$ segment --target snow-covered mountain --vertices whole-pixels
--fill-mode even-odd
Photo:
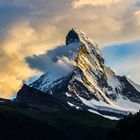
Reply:
[[[124,115],[126,115],[131,112],[133,113],[138,111],[140,108],[140,87],[134,83],[128,78],[124,76],[118,76],[109,68],[105,66],[103,56],[96,43],[95,43],[83,32],[76,29],[71,29],[67,35],[66,39],[66,43],[65,50],[67,54],[58,58],[57,63],[63,63],[64,67],[69,70],[66,72],[62,70],[60,75],[57,73],[57,69],[53,71],[49,71],[43,75],[37,80],[29,85],[30,87],[51,95],[65,103],[76,109],[85,110],[101,115],[108,118],[116,117],[119,118]]]

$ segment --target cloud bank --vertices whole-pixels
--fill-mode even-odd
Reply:
[[[36,69],[42,72],[43,73],[54,71],[61,75],[63,74],[61,73],[65,73],[65,74],[70,72],[71,71],[73,66],[72,67],[71,62],[72,60],[68,57],[73,54],[71,54],[72,49],[71,48],[67,48],[67,46],[63,45],[65,46],[59,46],[52,50],[46,52],[46,53],[39,55],[34,55],[30,57],[27,57],[26,60],[27,63],[31,69]]]
[[[115,4],[121,1],[122,0],[75,0],[74,2],[73,0],[72,6],[73,4],[74,8],[80,7],[88,5],[97,6],[107,6],[107,7],[113,4]]]

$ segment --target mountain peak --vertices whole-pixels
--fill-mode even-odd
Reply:
[[[80,41],[79,36],[77,32],[77,29],[76,28],[72,28],[68,33],[66,37],[66,45],[70,44],[70,43],[79,41],[79,39]]]
[[[83,31],[76,28],[72,28],[68,33],[66,37],[66,45],[68,45],[75,42],[80,42],[84,45],[85,45],[87,49],[93,50],[100,55],[101,55],[101,52],[97,46],[97,44],[96,43],[92,41],[93,40],[89,38],[86,33],[83,32]]]
[[[61,51],[67,59],[59,57],[60,62],[65,62],[61,65],[65,68],[60,69],[61,73],[58,74],[58,69],[53,69],[53,71],[47,73],[42,76],[37,80],[29,85],[32,88],[38,89],[38,90],[51,95],[60,100],[77,109],[81,109],[90,111],[95,112],[95,111],[99,114],[103,115],[107,115],[120,117],[120,114],[125,115],[130,112],[134,113],[133,112],[137,111],[140,107],[140,94],[139,87],[130,81],[123,77],[117,75],[110,69],[106,67],[104,63],[104,59],[100,50],[94,42],[83,32],[73,27],[68,33],[66,37],[66,48],[64,45],[64,51]],[[124,104],[121,103],[124,102]],[[32,95],[35,96],[37,95]]]
[[[80,67],[83,62],[85,62],[84,66],[83,67],[87,66],[87,61],[93,65],[98,67],[102,67],[103,63],[104,65],[104,60],[102,56],[102,54],[100,50],[97,46],[97,44],[92,41],[84,32],[75,28],[72,28],[68,33],[66,37],[66,44],[68,47],[75,48],[70,50],[74,51],[74,57],[76,53],[76,57],[73,58],[76,58],[78,66]],[[95,62],[95,65],[91,63]]]

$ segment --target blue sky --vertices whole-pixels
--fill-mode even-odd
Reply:
[[[110,67],[119,75],[125,75],[129,77],[134,81],[139,84],[140,84],[139,71],[140,73],[140,41],[134,41],[132,42],[123,43],[119,44],[115,44],[107,46],[106,45],[103,49],[102,47],[102,52],[104,56],[106,65]]]
[[[106,64],[112,68],[117,74],[129,76],[133,81],[140,84],[140,78],[139,74],[140,68],[140,55],[139,57],[140,47],[140,0],[71,0],[59,0],[59,2],[56,0],[0,0],[0,69],[0,97],[9,98],[22,86],[23,82],[27,80],[31,77],[40,74],[40,72],[30,68],[26,62],[26,58],[35,55],[39,55],[49,50],[53,49],[59,45],[65,44],[65,37],[68,31],[69,30],[74,27],[84,31],[93,41],[97,43],[102,50],[106,61]]]

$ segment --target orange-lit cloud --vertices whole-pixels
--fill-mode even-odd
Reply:
[[[13,93],[17,91],[22,84],[22,81],[27,80],[30,76],[35,75],[40,72],[38,72],[33,70],[29,68],[25,61],[25,58],[32,55],[37,54],[35,55],[42,53],[47,50],[52,49],[53,46],[55,46],[55,43],[61,43],[53,40],[51,40],[56,32],[57,30],[55,27],[51,26],[47,26],[42,29],[40,27],[40,30],[34,28],[27,22],[21,22],[14,25],[8,30],[7,35],[3,41],[0,45],[0,52],[1,56],[0,61],[0,76],[1,74],[0,81],[0,95],[1,97],[10,98]]]
[[[140,10],[139,10],[135,12],[134,15],[136,22],[136,24],[139,30],[140,30]]]

